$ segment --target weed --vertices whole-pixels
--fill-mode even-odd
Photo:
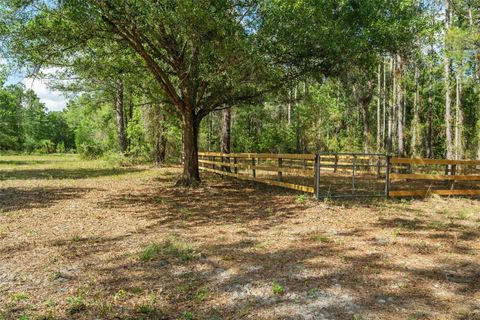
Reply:
[[[357,314],[355,314],[352,316],[352,320],[362,320],[364,319],[361,315]]]
[[[52,298],[50,297],[48,298],[44,301],[44,305],[49,308],[53,308],[56,304]]]
[[[445,227],[445,223],[441,221],[434,221],[429,223],[428,223],[426,227],[430,229],[439,230],[443,229]]]
[[[21,301],[28,300],[29,298],[29,296],[25,293],[21,292],[19,293],[15,293],[10,296],[10,299],[12,303],[16,303]]]
[[[188,220],[193,214],[191,210],[187,208],[181,208],[180,211],[180,215],[181,219],[186,220]]]
[[[71,239],[72,242],[78,242],[82,240],[82,238],[78,235],[74,235]]]
[[[127,296],[127,292],[125,290],[121,289],[122,290],[117,291],[114,296],[114,301],[119,301],[124,300]]]
[[[275,295],[280,295],[284,293],[285,291],[284,287],[280,284],[278,283],[274,283],[272,287],[272,290]]]
[[[257,249],[263,249],[267,248],[269,244],[268,243],[267,241],[262,241],[257,243],[253,246]]]
[[[313,241],[324,243],[328,243],[332,241],[331,240],[328,236],[328,235],[316,233],[310,235],[310,240]]]
[[[313,289],[309,289],[307,293],[307,296],[311,299],[315,299],[317,296],[317,289],[311,288]]]
[[[194,300],[198,303],[204,302],[208,297],[209,295],[209,290],[207,287],[203,287],[196,291],[194,295]]]
[[[169,235],[166,239],[163,244],[163,249],[165,253],[171,256],[178,257],[184,262],[192,260],[194,258],[193,254],[194,250],[193,246],[189,243],[183,241],[174,235]]]
[[[181,314],[181,318],[185,320],[193,320],[194,318],[194,316],[192,312],[188,311],[183,311]]]
[[[457,218],[460,220],[465,220],[469,218],[470,214],[467,210],[463,210],[458,214]]]
[[[67,298],[67,312],[71,315],[77,313],[86,309],[86,305],[84,300],[83,297],[79,296],[75,297],[71,297]]]
[[[144,250],[140,252],[139,257],[140,260],[145,262],[151,260],[159,254],[161,250],[161,246],[159,244],[155,243],[151,243],[151,244],[147,246]]]
[[[24,313],[25,314],[23,314],[17,319],[20,320],[29,320],[31,319],[29,315],[28,317],[28,315]]]
[[[151,305],[148,303],[143,303],[138,306],[138,312],[142,314],[147,314],[145,315],[153,314],[155,312],[155,308]]]
[[[308,195],[304,194],[297,196],[296,201],[297,203],[302,204],[306,202],[308,198]]]
[[[152,199],[154,203],[162,205],[166,204],[166,200],[162,199],[164,198],[159,197],[155,197]]]
[[[111,303],[105,302],[107,303],[102,303],[100,304],[100,308],[99,312],[100,314],[103,318],[108,318],[109,315],[112,314],[113,310],[113,306]]]

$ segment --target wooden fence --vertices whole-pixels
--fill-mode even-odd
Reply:
[[[200,169],[245,180],[249,180],[314,194],[319,198],[324,197],[335,197],[335,187],[340,197],[382,196],[391,197],[423,197],[430,194],[464,196],[473,196],[480,195],[480,161],[462,160],[445,160],[400,158],[374,154],[270,154],[244,153],[232,153],[228,154],[212,152],[199,152],[199,159]]]
[[[452,195],[457,196],[471,196],[480,195],[480,161],[470,160],[447,160],[407,158],[399,158],[393,157],[389,159],[390,166],[389,183],[390,187],[389,194],[390,197],[406,197],[417,196],[424,197],[430,194],[434,194],[446,196]]]
[[[314,193],[313,180],[315,155],[311,154],[268,154],[246,153],[232,153],[228,154],[209,152],[199,152],[199,159],[200,169],[244,180],[249,180],[309,193]],[[312,179],[311,183],[307,180]]]

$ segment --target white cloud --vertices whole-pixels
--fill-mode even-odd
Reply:
[[[61,92],[49,89],[47,85],[47,81],[45,79],[31,78],[25,78],[22,82],[27,88],[33,90],[39,98],[41,102],[45,104],[46,108],[50,111],[58,111],[64,109],[68,101],[68,99]]]

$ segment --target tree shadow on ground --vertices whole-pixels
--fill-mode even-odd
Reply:
[[[464,299],[461,303],[467,308],[468,295],[474,294],[480,287],[478,271],[480,267],[478,263],[465,264],[448,262],[433,267],[409,268],[397,262],[391,262],[384,253],[359,254],[353,250],[332,243],[319,245],[307,242],[303,248],[280,249],[267,252],[250,248],[243,242],[236,242],[202,246],[198,250],[203,254],[189,261],[183,261],[176,256],[161,255],[150,261],[144,262],[135,260],[107,266],[92,266],[99,275],[97,285],[107,291],[113,288],[135,288],[142,283],[148,291],[158,293],[168,306],[168,314],[177,318],[186,310],[193,310],[198,316],[207,318],[217,316],[222,319],[255,318],[260,314],[280,319],[350,319],[356,314],[377,314],[389,315],[393,309],[406,316],[412,316],[418,310],[438,311],[447,309],[446,301],[429,285],[433,282],[437,288],[451,287],[451,291]],[[218,307],[205,307],[205,300],[197,301],[198,295],[205,287],[208,293],[222,297],[214,304]],[[225,254],[233,255],[230,261],[232,268],[227,269],[215,258]],[[285,292],[278,294],[273,293],[274,283],[280,284]],[[333,257],[343,257],[343,263],[326,262]],[[380,276],[381,273],[395,274],[395,280]],[[131,310],[130,317],[139,311]],[[119,307],[115,312],[126,312]],[[440,314],[429,313],[434,318]],[[392,292],[394,286],[400,287]],[[407,283],[401,282],[408,278]]]
[[[7,212],[19,210],[45,208],[52,206],[61,201],[71,199],[81,198],[86,193],[92,190],[91,188],[53,188],[49,187],[35,188],[18,188],[10,187],[6,188],[0,189],[0,212]]]
[[[135,168],[83,168],[79,169],[39,169],[17,170],[0,170],[0,181],[5,180],[27,180],[50,179],[84,179],[108,176],[122,175],[125,174],[139,172],[143,171],[143,169]]]
[[[109,196],[100,206],[110,209],[121,210],[126,208],[137,207],[143,208],[142,215],[153,222],[149,227],[140,231],[144,233],[161,226],[174,226],[180,224],[187,228],[191,226],[234,224],[240,224],[253,221],[258,222],[258,227],[253,231],[280,225],[283,221],[308,208],[305,203],[296,203],[294,199],[284,196],[293,194],[282,189],[266,188],[254,184],[214,178],[203,182],[202,187],[191,189],[160,186],[151,191],[138,194],[118,194]]]

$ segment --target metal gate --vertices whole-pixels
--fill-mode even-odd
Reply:
[[[385,154],[369,153],[321,153],[316,155],[315,166],[315,190],[317,199],[327,198],[370,197],[387,197],[389,192],[389,159]]]

